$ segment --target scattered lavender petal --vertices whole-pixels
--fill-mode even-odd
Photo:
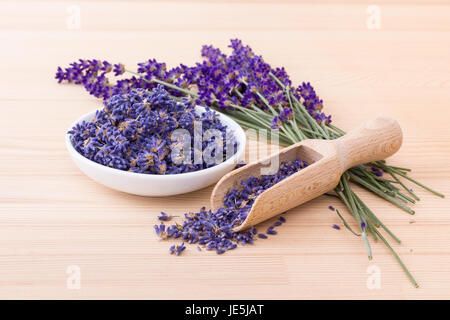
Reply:
[[[276,227],[281,225],[283,223],[279,221],[277,221],[273,223],[273,226]]]
[[[273,226],[272,226],[268,228],[266,232],[266,234],[272,235],[276,235],[277,233],[278,232],[273,229]]]
[[[166,212],[161,212],[161,215],[157,218],[161,221],[170,221],[173,216],[170,216],[165,213]]]
[[[175,254],[178,256],[179,255],[186,249],[186,245],[185,247],[184,242],[182,242],[182,244],[178,246],[176,246]]]
[[[184,220],[182,224],[175,224],[164,227],[164,238],[181,238],[181,240],[190,243],[197,243],[205,246],[206,250],[215,250],[219,255],[238,246],[237,245],[252,244],[256,235],[260,238],[268,237],[266,235],[258,234],[257,228],[253,227],[244,231],[234,233],[233,228],[241,224],[246,218],[256,198],[265,190],[294,173],[302,169],[307,166],[306,162],[299,159],[292,160],[294,161],[280,163],[279,171],[272,175],[263,175],[259,177],[250,177],[241,181],[240,187],[228,191],[224,198],[224,205],[215,211],[208,210],[204,207],[197,213],[192,212],[184,214]],[[280,221],[286,221],[282,216],[279,221],[277,221],[267,229],[267,234],[278,234],[273,228],[282,224]],[[156,228],[157,234],[160,232],[160,227]]]

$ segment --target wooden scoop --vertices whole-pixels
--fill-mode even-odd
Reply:
[[[259,161],[252,163],[228,173],[216,184],[211,196],[211,208],[216,211],[223,203],[223,199],[228,190],[240,187],[240,182],[252,176],[261,176],[261,174],[274,174],[278,169],[277,164],[284,161],[292,161],[297,158],[304,160],[308,163],[307,167],[288,177],[266,190],[257,197],[245,221],[240,225],[235,227],[233,231],[240,231],[273,217],[319,196],[336,187],[342,174],[348,169],[354,166],[387,158],[395,153],[400,147],[402,143],[402,131],[397,121],[388,117],[380,116],[364,123],[347,134],[335,140],[308,139],[283,149],[278,153]],[[271,172],[267,172],[270,163],[276,164]]]

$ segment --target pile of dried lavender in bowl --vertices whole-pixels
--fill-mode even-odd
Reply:
[[[224,161],[233,155],[237,150],[237,143],[233,135],[220,121],[216,112],[207,108],[200,114],[191,101],[185,98],[178,101],[171,97],[162,86],[158,86],[151,91],[143,89],[134,89],[128,93],[115,95],[105,101],[105,108],[97,111],[94,119],[77,124],[68,132],[73,146],[83,156],[100,164],[117,169],[146,174],[177,174],[201,170],[211,167]],[[197,135],[201,138],[196,140]]]
[[[160,224],[154,226],[157,235],[163,239],[173,238],[182,240],[184,242],[180,245],[174,245],[170,248],[170,252],[179,255],[185,248],[184,241],[193,244],[197,244],[199,251],[203,247],[209,250],[215,250],[218,255],[235,248],[240,244],[251,244],[257,236],[262,239],[266,239],[267,235],[272,235],[276,234],[275,227],[279,226],[286,221],[284,217],[280,217],[278,221],[269,226],[265,233],[258,233],[258,230],[254,227],[242,232],[234,232],[232,229],[236,226],[240,225],[246,218],[254,202],[259,195],[272,186],[291,175],[306,167],[307,163],[299,159],[287,162],[282,162],[277,172],[272,175],[262,175],[258,177],[253,176],[241,181],[241,186],[235,189],[231,189],[224,197],[223,206],[216,211],[206,210],[203,206],[198,213],[186,213],[182,224],[177,223],[166,226],[163,221],[169,221],[172,217],[163,212],[159,218]]]

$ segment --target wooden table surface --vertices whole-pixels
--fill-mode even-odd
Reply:
[[[0,124],[0,298],[150,298],[154,299],[209,298],[286,299],[341,298],[450,298],[450,198],[442,199],[414,186],[422,200],[414,206],[417,215],[411,216],[386,202],[362,190],[363,199],[402,240],[402,244],[394,246],[419,283],[421,288],[415,289],[387,249],[380,243],[373,244],[374,259],[368,262],[362,241],[346,230],[334,230],[331,225],[341,220],[326,207],[331,204],[343,209],[343,205],[328,197],[321,197],[287,213],[288,223],[282,226],[277,236],[220,256],[190,248],[180,258],[168,254],[169,243],[158,240],[152,228],[161,209],[176,216],[207,204],[212,187],[185,195],[163,198],[146,198],[119,193],[95,183],[82,174],[70,159],[64,145],[64,135],[70,123],[79,116],[101,105],[99,100],[87,94],[81,87],[57,84],[53,77],[57,66],[65,66],[79,58],[99,58],[123,63],[134,68],[136,63],[155,57],[173,66],[179,63],[190,64],[198,60],[201,44],[213,44],[225,50],[230,38],[241,38],[273,65],[286,67],[294,82],[310,81],[324,101],[325,111],[333,115],[334,123],[347,130],[364,120],[381,113],[396,117],[404,129],[404,145],[388,162],[412,168],[414,177],[450,196],[450,107],[450,7],[447,1],[373,1],[378,7],[370,8],[355,1],[296,2],[292,1],[163,1],[159,2],[75,1],[12,1],[0,1],[0,101],[2,114]],[[375,290],[366,285],[371,270],[380,270],[381,287]],[[69,285],[77,274],[81,275],[80,288]],[[378,9],[380,29],[375,28]],[[77,9],[80,13],[79,26],[76,19]]]

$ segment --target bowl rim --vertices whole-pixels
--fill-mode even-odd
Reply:
[[[223,167],[233,163],[238,164],[238,159],[240,159],[245,152],[246,142],[246,136],[244,131],[238,123],[224,114],[212,109],[212,110],[216,112],[220,118],[225,119],[225,122],[231,122],[235,128],[230,128],[229,123],[223,123],[227,126],[227,130],[231,130],[238,142],[238,147],[236,152],[228,159],[212,167],[195,171],[175,174],[166,174],[162,175],[131,172],[106,166],[98,163],[85,157],[76,150],[72,144],[70,137],[69,131],[76,125],[87,119],[94,117],[96,112],[104,108],[98,108],[83,115],[73,122],[72,122],[65,135],[65,143],[70,155],[85,164],[110,174],[119,175],[141,179],[165,179],[163,180],[174,178],[192,178],[219,170]],[[200,111],[206,111],[206,108],[202,106],[196,105],[195,108]]]

